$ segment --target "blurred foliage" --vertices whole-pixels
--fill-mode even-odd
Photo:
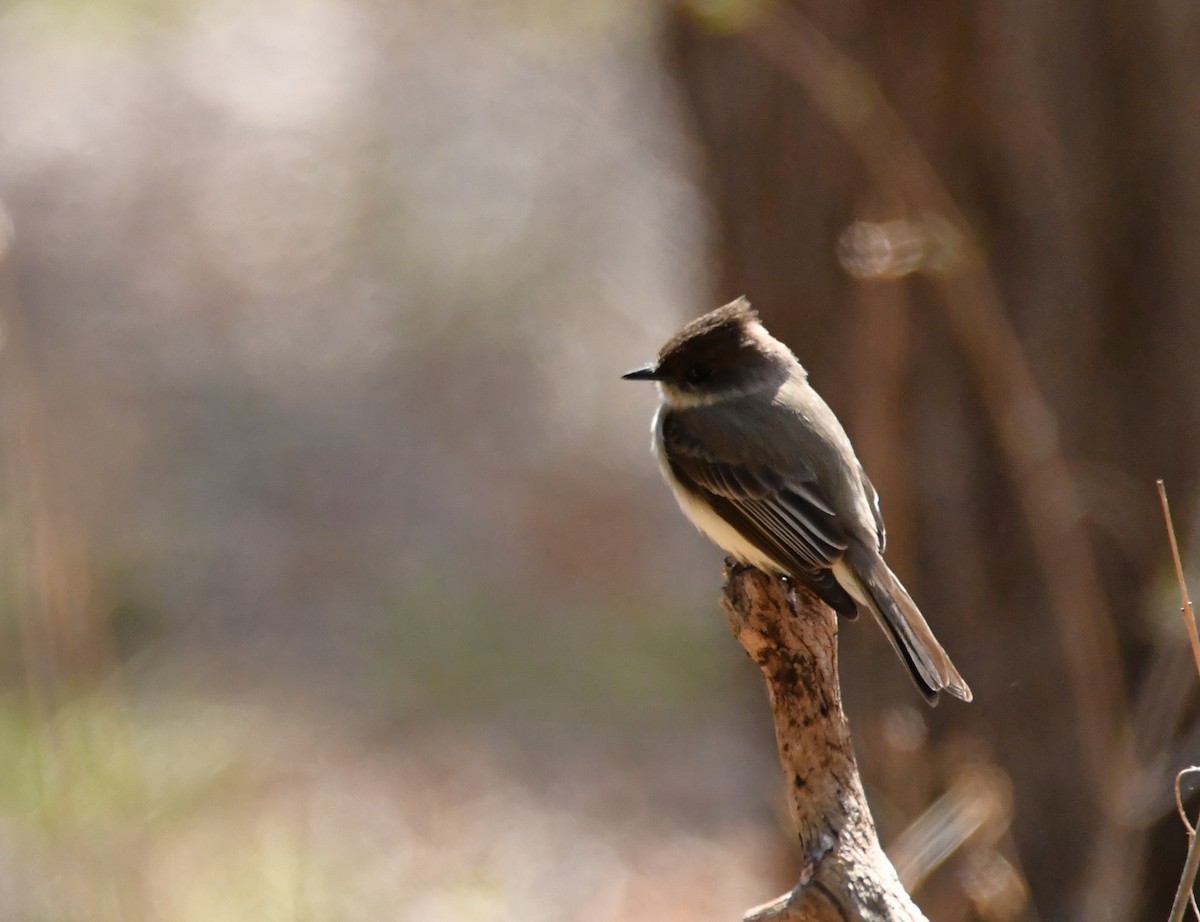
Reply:
[[[688,915],[729,915],[771,888],[773,827],[756,816],[770,792],[770,754],[738,712],[748,671],[715,610],[720,557],[678,523],[646,448],[650,399],[617,379],[687,312],[701,281],[699,209],[667,82],[656,65],[654,9],[629,3],[212,2],[11,3],[0,12],[0,205],[16,232],[0,241],[0,282],[5,581],[0,639],[0,915],[7,919],[268,919],[573,920],[653,915],[664,898]],[[666,738],[695,752],[685,779],[669,759]],[[764,785],[737,783],[744,770],[762,773]]]
[[[742,654],[726,641],[726,632],[719,618],[698,619],[692,610],[670,614],[642,609],[624,610],[614,605],[590,610],[567,601],[560,610],[530,617],[521,598],[507,601],[494,597],[450,598],[435,589],[427,597],[410,597],[395,607],[395,616],[387,621],[388,641],[378,646],[376,668],[391,700],[401,713],[435,713],[447,718],[477,720],[529,719],[584,727],[652,726],[683,720],[701,720],[724,711],[737,686]]]
[[[684,6],[697,23],[706,29],[718,34],[725,33],[732,34],[743,30],[773,5],[778,0],[689,0]]]

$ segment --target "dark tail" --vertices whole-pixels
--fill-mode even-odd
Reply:
[[[869,598],[869,607],[907,668],[915,684],[930,704],[936,704],[939,692],[943,690],[955,697],[968,702],[973,698],[971,691],[938,641],[916,605],[900,582],[877,552],[859,545],[848,550],[847,561],[850,569]]]

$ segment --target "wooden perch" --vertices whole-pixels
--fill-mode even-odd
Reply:
[[[804,589],[750,568],[730,565],[722,604],[736,637],[762,671],[765,678],[791,810],[803,856],[800,880],[791,892],[746,914],[747,922],[928,922],[906,891],[880,845],[862,787],[843,710],[837,670],[837,615]]]

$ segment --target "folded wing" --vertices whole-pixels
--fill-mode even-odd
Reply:
[[[802,475],[785,476],[770,468],[720,457],[694,437],[677,414],[669,414],[663,419],[661,431],[666,462],[680,485],[703,498],[711,508],[784,572],[809,584],[837,612],[852,617],[858,610],[853,600],[837,582],[830,570],[847,551],[850,539],[831,504],[814,480]]]

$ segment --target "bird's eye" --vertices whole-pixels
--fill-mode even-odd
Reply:
[[[710,377],[711,371],[709,368],[702,366],[692,366],[688,371],[686,376],[688,384],[697,385],[702,384]]]

